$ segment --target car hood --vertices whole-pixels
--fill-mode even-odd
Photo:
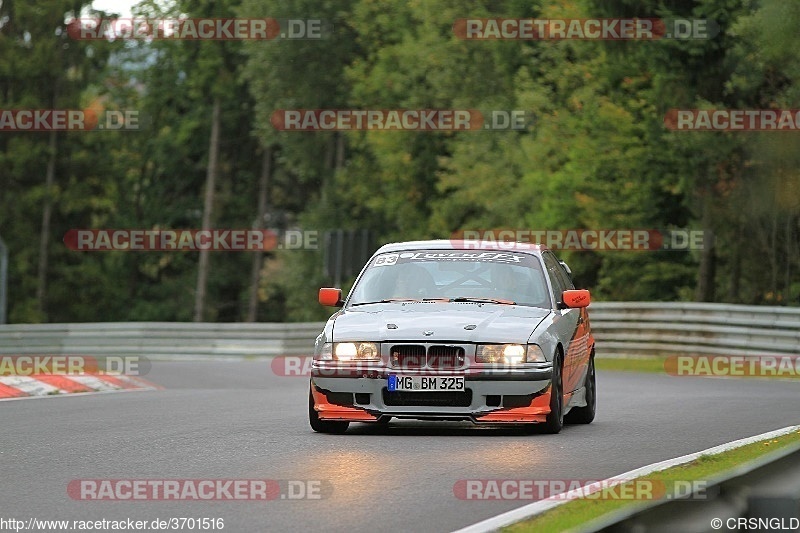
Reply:
[[[402,303],[371,304],[341,311],[335,319],[333,326],[333,341],[368,341],[471,342],[526,343],[535,328],[551,311],[542,308],[463,302],[437,303],[423,302],[419,303]],[[426,336],[422,332],[432,332]]]

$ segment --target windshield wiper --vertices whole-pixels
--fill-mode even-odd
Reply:
[[[352,304],[352,306],[356,306],[373,304],[384,303],[394,303],[398,302],[409,303],[432,302],[448,302],[453,301],[449,298],[441,297],[439,298],[424,298],[420,299],[416,298],[392,298],[369,302],[360,302]]]
[[[391,298],[387,299],[383,299],[378,301],[366,302],[359,302],[350,305],[355,306],[374,304],[383,303],[408,302],[418,302],[422,300],[412,298]]]
[[[475,297],[456,297],[451,299],[452,302],[468,302],[491,303],[509,305],[516,305],[516,302],[510,300],[504,299],[487,298]]]

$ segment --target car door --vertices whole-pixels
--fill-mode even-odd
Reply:
[[[573,363],[574,391],[584,385],[587,370],[591,352],[591,334],[588,310],[585,308],[575,309],[578,315],[578,320],[576,329],[568,349],[570,353],[570,358]],[[562,280],[567,290],[573,290],[575,287],[570,274],[565,264],[558,260],[558,267],[557,272]]]
[[[580,349],[580,336],[579,326],[583,323],[582,316],[582,309],[562,308],[562,291],[575,288],[571,280],[552,252],[544,251],[542,255],[553,290],[556,317],[553,322],[558,337],[564,347],[563,382],[563,389],[565,393],[565,401],[569,400],[572,392],[581,386],[580,381],[586,367],[586,363]]]

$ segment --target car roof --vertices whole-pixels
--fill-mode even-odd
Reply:
[[[446,239],[439,240],[427,240],[390,243],[381,246],[375,253],[379,253],[416,250],[463,250],[513,252],[523,252],[537,255],[548,248],[541,245],[529,243],[514,242]]]

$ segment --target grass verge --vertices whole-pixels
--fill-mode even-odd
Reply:
[[[596,359],[597,370],[657,373],[681,377],[711,377],[773,379],[795,380],[800,378],[800,360],[794,357],[742,356],[706,356],[702,357],[680,356],[654,356],[650,357],[600,357]]]
[[[665,374],[665,362],[667,358],[664,356],[656,356],[645,358],[634,358],[622,357],[618,358],[610,357],[598,357],[595,360],[597,370],[642,372],[659,373]]]

